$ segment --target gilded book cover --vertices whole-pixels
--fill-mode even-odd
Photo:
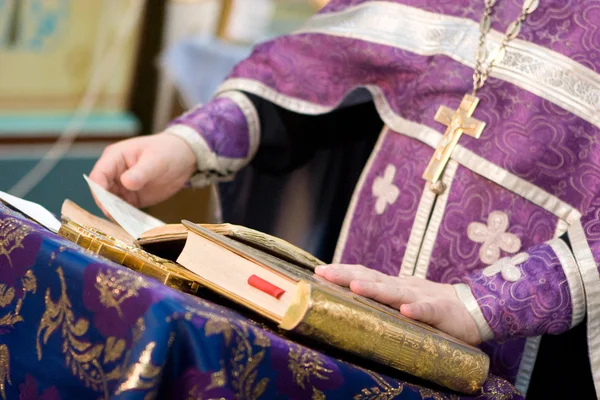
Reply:
[[[226,223],[220,224],[198,224],[202,227],[220,235],[226,236],[260,250],[273,255],[279,258],[312,270],[317,266],[326,264],[325,263],[309,253],[279,238],[242,226]],[[185,243],[188,233],[188,229],[182,224],[170,224],[148,230],[142,234],[140,238],[135,241],[135,244],[151,252],[155,251],[160,252],[164,246],[169,246],[181,249]]]
[[[109,236],[94,228],[80,225],[72,221],[64,220],[58,232],[59,235],[98,255],[155,279],[168,286],[187,293],[197,294],[200,288],[195,275],[174,263],[156,256],[113,237]]]
[[[71,221],[64,221],[59,234],[93,252],[160,281],[166,285],[196,295],[201,287],[206,287],[278,323],[281,329],[291,331],[359,356],[408,373],[462,393],[473,393],[480,389],[488,376],[489,360],[486,354],[479,350],[424,324],[405,318],[396,310],[357,295],[348,290],[314,275],[311,269],[290,262],[260,250],[198,225],[183,221],[186,228],[243,257],[291,279],[297,283],[297,289],[283,319],[277,319],[238,296],[232,295],[180,265],[153,255],[139,248],[110,237],[95,229],[81,226]]]
[[[489,373],[489,357],[480,350],[425,324],[404,317],[398,311],[374,301],[355,294],[347,289],[331,283],[315,275],[311,271],[230,239],[187,221],[182,222],[191,231],[217,243],[241,256],[299,282],[299,286],[291,306],[279,325],[281,329],[290,330],[359,356],[411,374],[463,393],[473,393],[481,388]]]

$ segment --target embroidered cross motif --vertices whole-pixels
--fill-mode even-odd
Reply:
[[[487,226],[478,222],[474,222],[469,225],[467,230],[467,234],[470,240],[479,243],[483,243],[480,249],[479,256],[482,262],[486,264],[492,264],[499,260],[501,250],[510,253],[516,253],[521,247],[521,241],[516,235],[506,232],[509,226],[509,219],[506,213],[499,211],[494,211],[489,215]]]
[[[520,269],[516,267],[522,264],[529,259],[529,255],[526,253],[520,253],[511,258],[505,257],[494,264],[487,267],[482,271],[483,275],[489,277],[495,275],[500,272],[503,279],[510,282],[515,282],[520,279],[522,274]]]
[[[372,195],[377,198],[375,206],[375,210],[378,215],[382,215],[389,204],[390,205],[394,204],[400,193],[399,188],[392,183],[396,173],[396,169],[394,165],[390,164],[386,168],[383,176],[379,176],[375,178],[372,188]]]
[[[447,126],[445,133],[428,166],[424,173],[423,178],[432,183],[436,183],[439,179],[454,149],[463,133],[476,138],[480,137],[485,126],[485,123],[476,119],[471,117],[479,102],[479,98],[466,94],[462,100],[458,109],[455,111],[445,106],[441,106],[438,110],[434,118],[438,122]]]

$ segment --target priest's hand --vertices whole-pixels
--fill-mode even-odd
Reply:
[[[169,198],[181,189],[196,169],[196,158],[190,147],[181,139],[172,135],[163,133],[154,135],[134,138],[119,142],[107,147],[90,174],[90,179],[135,206],[140,208],[156,204]]]
[[[347,286],[354,292],[360,295],[390,306],[399,310],[401,314],[409,318],[423,322],[449,334],[467,343],[474,345],[481,343],[481,337],[473,320],[466,308],[458,298],[454,289],[451,285],[438,283],[415,277],[393,277],[365,267],[360,265],[349,265],[335,264],[316,267],[316,274],[338,285]]]

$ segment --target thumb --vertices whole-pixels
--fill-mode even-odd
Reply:
[[[127,190],[134,191],[140,190],[148,183],[158,177],[164,168],[164,164],[157,161],[156,157],[149,152],[145,150],[135,164],[121,175],[120,179],[122,184]]]
[[[438,325],[441,321],[441,314],[439,308],[428,302],[418,302],[414,303],[408,304],[403,304],[400,309],[401,314],[411,319],[417,320],[430,325],[434,326]]]

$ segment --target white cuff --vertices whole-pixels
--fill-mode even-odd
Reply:
[[[464,304],[475,323],[479,332],[483,342],[493,339],[494,335],[481,310],[470,288],[467,284],[462,283],[451,285],[453,286],[460,301]]]
[[[201,133],[186,125],[182,124],[176,124],[169,127],[164,132],[179,137],[188,144],[196,156],[198,172],[190,179],[190,184],[194,187],[203,187],[215,182],[232,180],[236,172],[245,166],[254,156],[259,147],[260,135],[260,123],[258,113],[252,102],[245,94],[235,91],[221,93],[218,97],[227,98],[234,102],[240,109],[245,117],[248,129],[249,141],[248,152],[245,158],[236,158],[220,156],[214,153],[205,140]],[[187,112],[193,112],[197,107]]]
[[[586,308],[586,304],[585,293],[582,278],[578,267],[574,257],[571,251],[565,242],[562,239],[558,238],[550,241],[548,243],[558,258],[560,262],[567,280],[571,295],[572,313],[572,319],[571,328],[572,328],[582,322],[585,316]]]

